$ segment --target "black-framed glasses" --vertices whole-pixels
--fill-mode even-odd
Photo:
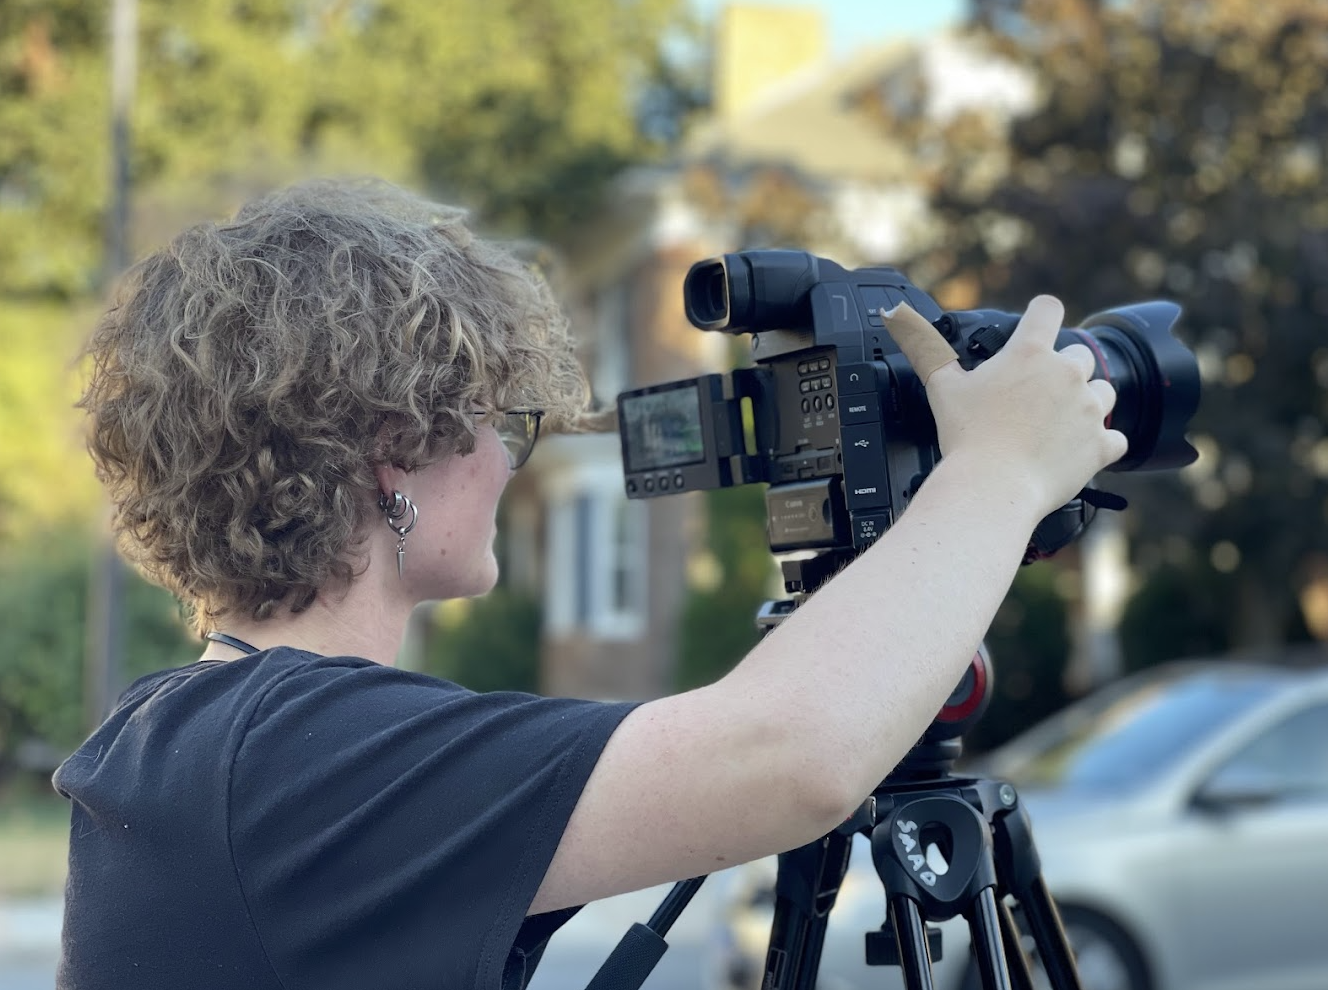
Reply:
[[[506,449],[511,470],[515,470],[523,465],[529,458],[539,434],[541,421],[544,414],[542,410],[524,409],[499,410],[492,413],[497,431]]]

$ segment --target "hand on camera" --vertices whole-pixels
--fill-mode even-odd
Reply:
[[[998,353],[971,371],[963,370],[956,359],[936,369],[926,381],[928,399],[937,424],[939,443],[944,456],[986,460],[992,473],[1025,483],[1040,513],[1048,513],[1073,498],[1094,474],[1125,455],[1128,444],[1124,434],[1106,427],[1104,422],[1115,404],[1116,394],[1110,382],[1090,379],[1096,365],[1090,349],[1077,343],[1057,352],[1053,347],[1065,316],[1060,300],[1041,294],[1029,304],[1011,338]]]

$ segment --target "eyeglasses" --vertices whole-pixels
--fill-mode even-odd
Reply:
[[[493,414],[497,431],[507,452],[510,470],[515,470],[523,465],[529,458],[539,434],[540,424],[544,414],[542,410],[527,409],[497,410]],[[476,415],[482,415],[484,411],[476,410]]]

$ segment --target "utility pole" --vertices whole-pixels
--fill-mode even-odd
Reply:
[[[111,196],[108,214],[103,284],[109,284],[127,268],[129,258],[130,168],[130,118],[136,81],[137,0],[112,0],[110,27],[111,149]],[[124,628],[123,617],[125,567],[109,540],[96,549],[89,598],[85,671],[85,718],[91,729],[102,722],[123,685]]]

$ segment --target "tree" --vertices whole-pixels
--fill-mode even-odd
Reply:
[[[677,687],[682,690],[711,683],[724,675],[755,645],[759,638],[755,621],[757,609],[770,595],[774,566],[769,549],[763,486],[747,485],[706,492],[707,550],[694,560],[678,638]]]
[[[993,694],[987,711],[963,738],[969,754],[989,750],[1058,710],[1071,699],[1064,683],[1070,651],[1067,606],[1057,589],[1058,572],[1053,566],[1041,563],[1022,568],[1016,576],[1010,592],[1000,607],[985,638],[992,662]]]
[[[52,531],[33,534],[26,540],[10,545],[0,564],[0,696],[0,777],[11,767],[20,743],[38,738],[59,751],[70,751],[85,735],[82,667],[89,571],[84,532]],[[169,594],[130,575],[126,585],[124,623],[130,644],[125,675],[129,681],[150,672],[195,661],[201,651],[183,622],[178,605]]]
[[[941,228],[934,248],[908,266],[912,275],[941,289],[945,303],[1020,308],[1036,293],[1051,292],[1066,299],[1072,320],[1111,305],[1164,295],[1185,305],[1183,336],[1200,357],[1205,395],[1191,428],[1202,459],[1180,475],[1109,479],[1136,503],[1129,515],[1137,564],[1144,575],[1170,561],[1224,598],[1214,611],[1232,646],[1269,644],[1306,634],[1299,604],[1328,545],[1323,509],[1328,493],[1328,392],[1328,351],[1323,338],[1328,309],[1328,193],[1321,139],[1328,122],[1328,8],[1312,0],[1230,0],[1199,4],[1178,0],[1112,4],[1078,0],[974,0],[983,44],[1034,75],[1042,98],[1037,108],[1010,125],[975,111],[941,121],[895,115],[884,97],[875,101],[881,122],[935,153],[929,180]]]
[[[660,154],[698,98],[688,77],[666,54],[675,33],[691,31],[684,0],[201,0],[188,4],[139,0],[137,97],[132,118],[135,201],[133,256],[157,246],[187,223],[227,213],[251,193],[312,173],[375,173],[474,208],[482,225],[552,238],[586,213],[606,179],[622,164]],[[79,723],[77,702],[87,564],[80,560],[51,577],[24,535],[57,527],[77,531],[87,554],[86,526],[97,511],[96,488],[69,407],[78,389],[66,376],[80,331],[90,325],[103,283],[103,225],[110,195],[107,6],[76,0],[6,0],[0,9],[0,353],[0,556],[36,568],[49,603],[26,590],[24,570],[8,572],[0,603],[2,697],[46,698],[7,715],[12,733],[37,733],[64,744]],[[150,624],[128,623],[128,661],[165,661]],[[495,610],[513,637],[531,626],[529,603],[500,598],[476,611]]]
[[[356,4],[333,0],[201,0],[188,4],[140,0],[138,99],[133,117],[133,171],[139,191],[170,224],[139,217],[140,242],[155,244],[179,223],[229,208],[246,191],[311,172],[376,172],[476,206],[488,221],[547,236],[583,215],[600,185],[622,165],[657,152],[673,129],[658,117],[686,113],[693,101],[665,54],[666,41],[689,26],[681,0],[386,0]],[[8,232],[0,246],[0,292],[76,297],[95,288],[100,262],[101,226],[108,193],[108,105],[104,8],[74,0],[14,0],[0,8],[0,104],[0,222]]]
[[[461,684],[475,691],[513,690],[534,693],[539,689],[540,634],[542,615],[540,604],[532,595],[501,585],[480,599],[444,603],[437,611],[425,642],[422,669],[426,672]]]
[[[97,507],[97,490],[91,462],[82,452],[79,437],[80,416],[73,408],[77,389],[68,372],[81,319],[90,319],[87,313],[53,305],[15,304],[0,308],[0,432],[0,545],[59,527],[82,527]]]

